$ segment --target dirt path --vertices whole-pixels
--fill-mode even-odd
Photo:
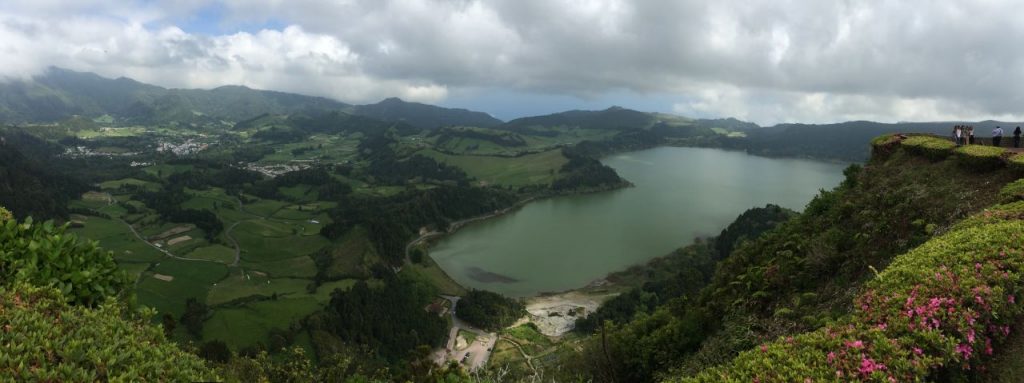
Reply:
[[[528,366],[536,373],[537,373],[536,367],[533,365],[532,361],[533,357],[527,354],[521,345],[517,342],[507,337],[501,337],[501,339],[506,341],[514,345],[518,350],[521,354],[525,360]]]
[[[231,235],[231,231],[242,221],[237,221],[228,228],[225,232],[225,236],[232,244],[234,248],[234,261],[228,266],[233,267],[238,265],[240,258],[240,247],[236,239]]]

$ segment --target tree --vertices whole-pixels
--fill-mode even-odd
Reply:
[[[165,337],[170,338],[172,337],[173,332],[176,327],[176,322],[173,316],[169,313],[164,313],[162,317],[162,323],[164,331]]]
[[[197,338],[201,338],[202,336],[203,323],[209,314],[209,309],[205,303],[199,301],[194,297],[192,297],[187,299],[184,311],[180,319],[180,321],[191,335]]]

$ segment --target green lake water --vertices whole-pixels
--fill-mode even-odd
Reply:
[[[532,296],[544,292],[556,292],[581,287],[608,274],[668,253],[692,242],[694,238],[715,235],[747,209],[772,203],[799,211],[822,189],[831,189],[841,181],[845,165],[807,160],[757,157],[740,152],[698,148],[661,147],[653,149],[614,155],[601,160],[636,186],[608,192],[554,198],[531,202],[514,213],[472,224],[441,240],[431,248],[430,254],[448,274],[463,286],[489,290],[511,296]]]

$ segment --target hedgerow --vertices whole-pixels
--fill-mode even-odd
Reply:
[[[51,287],[37,287],[22,282],[6,288],[0,288],[0,376],[0,380],[56,382],[127,381],[214,381],[219,379],[197,356],[185,352],[164,338],[162,329],[149,323],[150,312],[140,316],[126,308],[124,304],[111,299],[97,304],[95,308],[68,304],[61,292]]]
[[[933,160],[942,160],[949,156],[956,147],[956,145],[948,139],[931,136],[925,136],[911,136],[901,142],[902,146],[912,153],[920,154]]]
[[[859,296],[853,313],[839,321],[816,331],[778,340],[742,353],[727,365],[707,370],[683,381],[707,382],[898,381],[924,381],[929,373],[942,366],[959,366],[965,369],[992,353],[993,346],[1008,336],[1012,325],[1024,312],[1017,301],[1020,296],[1024,261],[1024,220],[989,215],[986,219],[957,227],[949,233],[935,238],[899,257],[884,271],[865,285],[864,293]],[[1015,212],[1024,210],[1024,202],[1001,206],[996,212]]]
[[[1009,167],[1017,172],[1024,173],[1024,154],[1019,153],[1014,155],[1007,158],[1007,162]]]
[[[1003,157],[1007,151],[1003,148],[999,147],[976,145],[968,145],[956,149],[957,157],[960,163],[969,168],[981,170],[990,170],[999,168],[1005,165]]]
[[[64,233],[68,225],[58,226],[50,222],[38,223],[27,217],[22,224],[13,219],[0,220],[0,288],[20,281],[37,286],[52,286],[61,291],[66,299],[72,303],[90,305],[100,301],[105,297],[117,295],[127,286],[128,280],[124,272],[119,269],[111,253],[101,249],[95,241],[79,241],[75,235]]]
[[[1024,179],[1020,179],[1006,185],[1001,189],[1000,193],[1000,197],[1004,203],[1007,203],[1017,201],[1024,200]]]

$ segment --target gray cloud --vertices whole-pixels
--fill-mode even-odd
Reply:
[[[764,123],[791,121],[819,122],[861,118],[889,121],[970,118],[1020,118],[1024,99],[1016,89],[1024,85],[1024,54],[1016,47],[1024,36],[1024,3],[1014,1],[934,2],[923,0],[880,2],[865,0],[813,1],[509,0],[356,0],[329,2],[309,0],[221,0],[225,23],[249,24],[271,21],[292,25],[286,29],[208,36],[182,31],[172,25],[205,6],[200,2],[145,2],[129,6],[113,1],[89,0],[89,7],[61,6],[78,3],[44,0],[28,6],[0,6],[0,51],[18,53],[20,57],[0,71],[5,76],[24,76],[52,64],[116,75],[128,75],[167,86],[212,86],[233,83],[329,96],[352,102],[365,102],[393,95],[434,103],[461,89],[497,89],[588,98],[625,90],[638,95],[678,95],[675,112],[700,115],[736,116]],[[71,19],[55,17],[65,11]]]

